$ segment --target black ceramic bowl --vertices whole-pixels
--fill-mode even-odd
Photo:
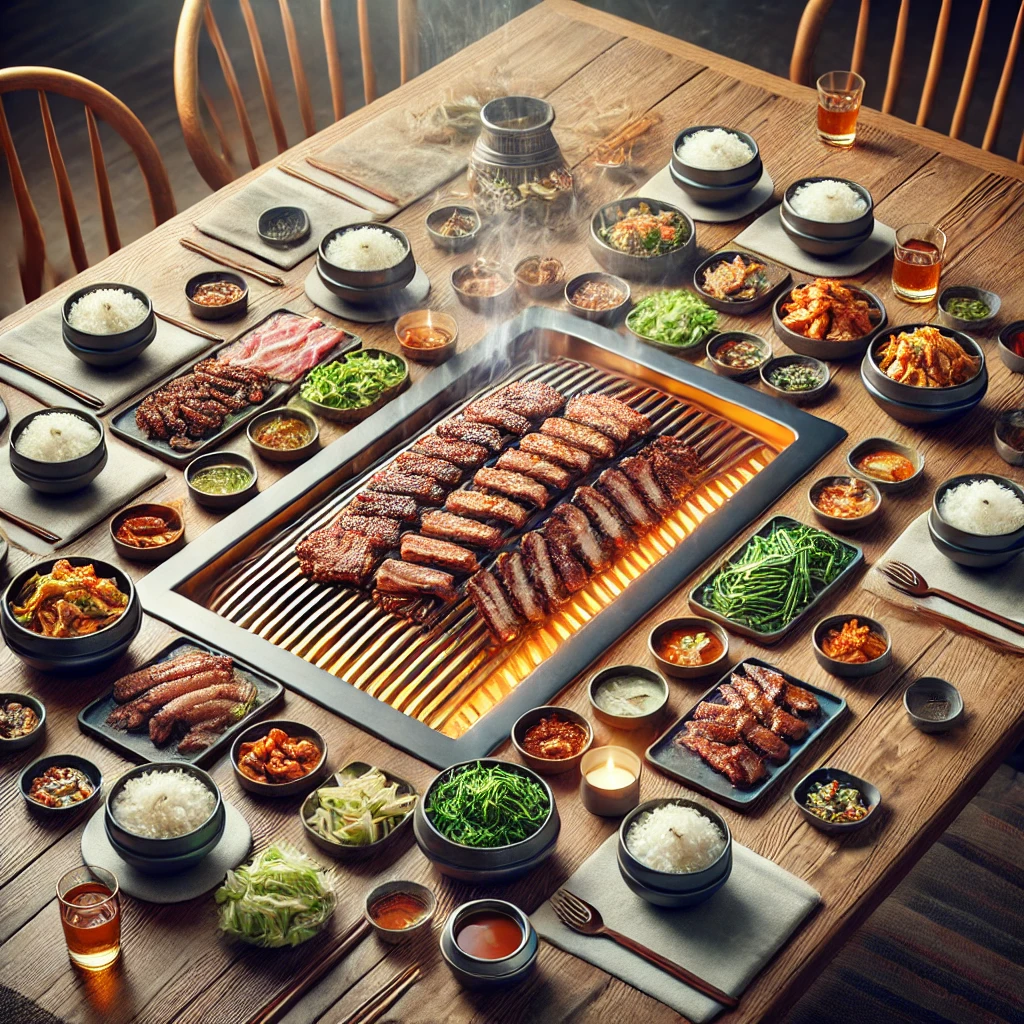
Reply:
[[[25,416],[12,427],[10,435],[9,456],[12,470],[17,477],[34,489],[43,493],[58,494],[70,493],[87,485],[100,473],[107,461],[107,450],[104,427],[97,417],[85,411],[67,407],[40,409]],[[65,413],[77,416],[95,429],[99,435],[99,441],[95,447],[80,457],[59,462],[46,462],[32,458],[18,451],[18,439],[33,419],[53,413]]]
[[[932,503],[932,525],[935,533],[944,540],[954,545],[981,552],[1004,551],[1024,543],[1024,526],[1004,534],[988,535],[970,533],[948,524],[942,517],[940,506],[947,492],[960,485],[986,480],[993,481],[1014,494],[1020,501],[1024,503],[1024,487],[1005,477],[989,473],[970,473],[952,477],[942,482],[935,490]]]
[[[674,168],[670,168],[670,174],[676,185],[690,197],[693,201],[702,205],[711,206],[723,205],[737,200],[751,191],[760,179],[761,175],[761,170],[748,179],[733,184],[720,186],[702,184],[692,181],[676,172]]]
[[[5,738],[0,734],[0,757],[24,749],[42,739],[46,731],[46,715],[45,706],[36,698],[28,694],[10,691],[0,692],[0,709],[13,702],[21,705],[34,711],[38,719],[36,727],[26,735],[13,738]]]
[[[76,344],[66,336],[62,337],[65,347],[80,360],[89,365],[102,369],[110,369],[122,366],[138,358],[152,342],[156,338],[157,328],[155,322],[149,334],[131,345],[114,350],[85,348]]]
[[[416,265],[408,237],[399,229],[385,224],[373,223],[356,223],[332,230],[323,237],[318,248],[317,265],[326,281],[336,282],[345,287],[358,290],[385,287],[398,288],[405,287],[415,275]],[[378,270],[359,270],[342,267],[332,262],[325,254],[331,241],[347,233],[368,228],[391,235],[399,240],[405,249],[404,256],[394,265]]]
[[[1020,556],[1024,551],[1024,541],[996,551],[964,547],[949,541],[938,534],[936,527],[941,522],[933,509],[928,515],[928,528],[930,539],[938,551],[957,564],[976,569],[991,569],[1004,565]]]
[[[674,177],[683,178],[697,185],[720,188],[750,181],[750,188],[759,178],[764,170],[756,141],[749,134],[725,126],[713,125],[700,125],[686,128],[679,133],[673,142],[670,167]],[[680,156],[679,149],[689,137],[701,131],[709,131],[717,128],[721,128],[740,139],[751,149],[752,155],[749,161],[736,167],[722,170],[702,168],[687,162]]]
[[[186,300],[190,311],[195,318],[212,321],[243,315],[246,311],[250,288],[244,278],[237,274],[225,271],[209,271],[195,275],[189,279],[185,287]],[[193,297],[197,289],[202,285],[217,282],[226,282],[236,285],[242,289],[242,295],[233,301],[217,306],[208,305],[195,301]]]
[[[951,405],[929,405],[895,400],[883,394],[868,380],[862,362],[861,371],[861,379],[867,393],[883,411],[899,422],[909,425],[919,426],[940,422],[960,416],[974,409],[983,399],[988,386],[987,372],[983,370],[985,377],[983,388],[971,397]],[[869,358],[870,351],[865,354],[865,359]]]
[[[239,507],[257,494],[257,470],[253,462],[245,456],[234,452],[211,452],[200,456],[188,464],[184,474],[189,494],[198,504],[216,511],[232,510]],[[199,471],[207,467],[220,465],[237,466],[247,471],[252,476],[249,484],[240,490],[227,494],[210,494],[200,490],[194,486],[193,479]]]
[[[288,249],[301,243],[309,236],[311,229],[309,217],[304,209],[294,206],[276,206],[263,211],[257,219],[257,233],[263,242],[275,248]],[[289,223],[289,229],[283,232],[279,230],[282,221]]]
[[[778,264],[742,250],[727,248],[716,252],[707,257],[694,271],[693,280],[694,290],[706,304],[719,311],[739,316],[751,313],[761,308],[769,302],[774,294],[790,279],[791,275],[788,269]],[[747,267],[754,262],[762,264],[765,268],[764,275],[767,280],[754,296],[748,299],[721,298],[711,294],[704,287],[705,273],[721,263],[731,263],[738,255]]]
[[[706,355],[713,371],[719,375],[741,381],[756,379],[760,369],[772,356],[771,344],[766,340],[752,333],[741,331],[726,331],[713,335],[706,345]],[[760,351],[760,360],[750,368],[741,368],[730,365],[720,360],[719,355],[720,351],[725,344],[734,341],[746,341],[756,344]]]
[[[102,773],[96,764],[82,757],[72,754],[53,754],[39,758],[25,767],[19,778],[19,789],[30,811],[42,818],[51,820],[66,819],[73,817],[83,808],[95,807],[102,789]],[[50,807],[39,803],[28,796],[33,780],[52,767],[67,767],[79,769],[93,785],[92,793],[85,799],[66,807]]]
[[[886,627],[879,621],[860,614],[847,613],[830,615],[818,621],[812,631],[812,646],[815,657],[821,667],[835,676],[846,678],[865,678],[875,674],[890,665],[892,661],[892,638]],[[862,663],[851,663],[832,658],[824,652],[821,645],[829,631],[834,629],[841,630],[844,624],[855,618],[860,626],[866,626],[885,640],[886,646],[885,650],[878,658]]]
[[[427,233],[433,244],[444,251],[455,253],[463,252],[473,247],[477,242],[481,226],[481,219],[475,208],[466,204],[450,203],[431,210],[426,216],[426,227]],[[456,211],[472,218],[475,225],[467,234],[458,236],[441,235],[440,230]]]
[[[627,282],[620,277],[601,272],[588,272],[572,278],[566,285],[564,291],[565,302],[571,312],[586,320],[607,325],[615,321],[629,305],[630,297],[630,288]],[[606,282],[622,293],[622,299],[618,304],[604,309],[588,309],[573,303],[573,297],[583,285],[592,280]]]
[[[781,210],[784,226],[787,222],[798,233],[821,240],[848,240],[857,236],[867,237],[874,228],[873,201],[871,194],[865,187],[851,180],[825,175],[798,179],[788,186],[784,193]],[[793,206],[793,200],[797,191],[804,186],[820,181],[836,181],[847,185],[860,195],[866,202],[866,211],[850,221],[821,221],[799,213]]]
[[[393,301],[407,286],[410,280],[402,278],[394,282],[371,287],[354,287],[343,283],[332,276],[332,272],[317,259],[315,268],[320,281],[327,289],[347,303],[359,306],[380,306]]]
[[[881,795],[874,785],[842,769],[822,767],[810,772],[796,784],[791,792],[791,799],[798,809],[802,817],[819,830],[834,834],[840,834],[858,830],[874,820],[881,802]],[[805,805],[806,797],[811,786],[817,782],[831,782],[834,781],[858,788],[869,811],[863,818],[852,822],[827,822],[811,812]]]
[[[959,690],[949,682],[938,677],[923,677],[910,685],[904,693],[903,703],[909,719],[914,726],[924,733],[941,733],[950,730],[964,718],[964,702]],[[936,715],[932,709],[936,703],[948,705],[942,714]]]
[[[821,238],[801,232],[788,219],[784,210],[780,208],[779,217],[784,231],[797,247],[810,254],[825,258],[837,257],[853,250],[867,240],[871,234],[871,228],[852,236],[836,238]]]
[[[100,283],[86,286],[72,293],[62,304],[62,334],[65,340],[83,349],[114,351],[134,346],[155,331],[156,321],[151,300],[145,293],[131,285],[116,283]],[[135,296],[146,306],[147,311],[140,323],[124,331],[108,334],[95,334],[71,326],[68,317],[74,303],[87,294],[102,289],[119,289]]]
[[[328,753],[326,740],[318,731],[307,725],[292,720],[268,720],[254,723],[236,735],[231,747],[230,759],[236,780],[243,789],[260,796],[278,798],[305,793],[321,782],[327,773],[327,761]],[[252,778],[242,773],[238,766],[242,744],[253,742],[267,735],[272,728],[280,729],[293,738],[311,740],[321,751],[320,759],[312,770],[298,779],[277,783],[263,782]]]
[[[881,437],[872,437],[861,441],[851,449],[847,456],[847,465],[855,475],[876,485],[879,490],[885,493],[897,493],[911,488],[916,485],[923,473],[926,458],[921,452],[907,445]],[[885,480],[864,471],[857,465],[863,457],[884,450],[893,451],[905,457],[913,467],[912,475],[902,480],[896,481]]]
[[[845,341],[822,340],[806,337],[783,324],[784,315],[782,307],[791,301],[792,292],[803,285],[797,285],[781,294],[772,304],[772,322],[776,334],[790,349],[799,354],[825,360],[843,360],[862,357],[872,340],[887,322],[887,313],[883,302],[878,296],[864,288],[847,283],[846,287],[873,307],[872,330],[857,339]]]
[[[475,900],[460,905],[450,914],[441,930],[440,947],[442,957],[460,984],[471,989],[498,989],[521,981],[530,973],[537,958],[539,947],[539,939],[530,919],[520,908],[504,900],[488,898]],[[500,913],[513,919],[518,925],[522,934],[520,945],[508,955],[500,958],[488,959],[471,955],[460,948],[456,940],[460,924],[474,914],[487,911]]]
[[[696,249],[696,230],[693,220],[680,208],[662,201],[644,197],[631,196],[600,206],[592,216],[588,242],[590,251],[599,264],[611,273],[625,278],[646,281],[664,281],[679,274]],[[643,256],[621,251],[613,247],[601,238],[601,231],[614,225],[632,208],[638,207],[644,203],[655,215],[665,212],[673,212],[679,215],[687,225],[688,235],[683,243],[669,252],[652,256]]]
[[[937,304],[938,321],[944,326],[965,331],[981,331],[987,329],[1000,311],[1001,299],[997,294],[986,289],[970,286],[947,286],[940,292]],[[949,301],[961,298],[981,301],[990,309],[987,316],[973,320],[961,318],[950,312],[946,307]]]
[[[872,524],[880,517],[882,509],[882,494],[873,481],[862,476],[836,475],[829,475],[817,479],[808,487],[807,498],[815,516],[822,525],[835,532],[846,533],[853,532]],[[827,486],[859,484],[871,494],[873,504],[867,511],[858,516],[844,517],[832,514],[823,510],[818,503],[822,492]]]
[[[63,556],[74,566],[93,565],[99,578],[113,578],[121,592],[127,595],[128,603],[121,615],[110,625],[94,633],[76,637],[47,637],[32,631],[15,620],[11,609],[28,580],[36,573],[46,574],[58,559],[52,558],[35,564],[12,578],[5,591],[0,609],[0,633],[13,652],[33,666],[43,671],[86,671],[113,660],[126,650],[141,627],[142,617],[141,605],[130,577],[117,566],[84,556]]]
[[[770,394],[796,405],[801,405],[818,400],[829,387],[830,379],[830,372],[827,365],[814,357],[799,355],[787,355],[774,358],[763,364],[759,372],[761,382]],[[798,365],[810,367],[818,374],[820,382],[816,387],[803,391],[788,391],[777,386],[771,382],[770,377],[776,370],[791,365]]]
[[[584,755],[592,745],[594,736],[591,724],[584,716],[568,708],[555,705],[546,705],[534,708],[523,714],[514,724],[511,731],[511,740],[513,746],[526,765],[540,775],[556,775],[577,768]],[[582,747],[575,755],[559,758],[542,757],[529,753],[523,746],[526,734],[544,718],[549,718],[555,715],[563,721],[579,726],[586,734],[586,739]]]

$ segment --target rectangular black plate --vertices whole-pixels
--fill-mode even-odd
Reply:
[[[234,344],[277,313],[285,312],[308,319],[313,319],[286,308],[281,308],[273,311],[238,337],[211,351],[206,352],[202,358],[184,369],[177,370],[147,390],[144,395],[115,410],[110,421],[111,432],[126,441],[174,465],[182,467],[204,452],[218,445],[245,425],[254,417],[265,410],[281,403],[297,391],[304,374],[294,382],[274,382],[267,391],[263,401],[227,415],[219,430],[203,439],[193,448],[187,451],[177,451],[166,441],[149,437],[136,425],[135,416],[137,408],[145,398],[171,381],[190,373],[197,363],[215,357],[226,347]],[[343,340],[325,356],[322,362],[332,360],[361,346],[361,338],[346,331]]]
[[[251,711],[228,729],[208,747],[192,754],[178,754],[174,741],[158,748],[150,739],[147,731],[123,732],[105,725],[107,716],[119,704],[114,700],[112,691],[86,706],[78,715],[79,729],[139,762],[172,762],[202,765],[213,762],[232,741],[237,732],[249,725],[269,708],[279,702],[283,693],[283,686],[261,673],[241,665],[235,660],[235,673],[257,686],[257,703]],[[179,637],[140,668],[166,661],[192,650],[199,650],[217,655],[224,653],[208,645],[185,637]]]
[[[847,704],[844,699],[810,684],[759,658],[745,658],[736,667],[750,663],[779,671],[787,680],[813,693],[818,699],[821,709],[817,720],[803,719],[811,725],[807,738],[799,743],[790,743],[791,756],[780,766],[766,760],[768,775],[763,781],[748,790],[734,787],[724,775],[712,769],[694,752],[673,743],[673,738],[693,716],[694,709],[700,702],[722,703],[718,688],[730,679],[732,668],[704,694],[645,751],[646,760],[664,773],[699,791],[709,794],[728,806],[743,810],[776,786],[791,769],[806,748],[846,712]]]
[[[791,279],[791,273],[788,268],[764,257],[739,249],[730,248],[717,251],[700,263],[694,272],[694,283],[696,290],[703,301],[715,309],[728,314],[740,316],[751,314],[767,305]],[[723,260],[732,261],[736,255],[742,256],[747,264],[754,261],[764,264],[769,287],[751,299],[741,300],[720,299],[707,293],[702,286],[704,271]]]
[[[809,526],[786,515],[774,515],[767,520],[716,564],[689,593],[689,603],[695,611],[721,624],[731,632],[751,638],[765,645],[770,645],[779,641],[810,614],[828,595],[835,591],[864,560],[863,551],[860,547],[817,526],[811,527],[832,537],[841,544],[856,551],[855,557],[833,582],[820,591],[804,609],[782,628],[774,632],[764,633],[728,618],[705,605],[701,599],[707,585],[725,564],[740,554],[754,535],[767,535],[777,522],[787,525]]]

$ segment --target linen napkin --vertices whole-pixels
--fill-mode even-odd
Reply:
[[[104,406],[96,410],[24,372],[0,362],[0,379],[52,406],[67,406],[101,414],[165,376],[181,364],[196,357],[211,346],[210,340],[156,318],[156,337],[138,358],[123,366],[109,369],[90,366],[71,353],[64,345],[61,332],[61,303],[56,303],[0,336],[0,351],[14,359],[102,399]]]
[[[811,886],[750,850],[734,842],[732,874],[723,887],[705,903],[686,909],[674,910],[652,906],[633,893],[621,878],[617,863],[617,833],[613,833],[565,883],[565,888],[597,907],[608,925],[678,963],[724,991],[738,997],[820,901],[820,896]],[[724,1007],[679,981],[607,938],[582,936],[562,925],[547,901],[531,917],[537,932],[550,942],[659,1000],[695,1024],[712,1020]]]
[[[49,495],[36,492],[16,477],[10,466],[9,443],[0,448],[0,504],[8,511],[59,536],[60,540],[53,545],[40,539],[5,520],[4,527],[11,540],[35,553],[48,554],[66,545],[96,524],[120,509],[136,496],[165,478],[167,471],[161,466],[107,437],[108,461],[95,480],[82,490],[67,495]]]
[[[684,210],[695,222],[722,223],[738,220],[752,213],[762,206],[772,195],[774,183],[766,169],[751,191],[730,203],[717,206],[708,206],[695,201],[676,183],[671,174],[670,164],[666,166],[637,190],[636,194],[672,204]]]
[[[928,529],[928,511],[913,521],[866,575],[863,584],[865,589],[897,606],[921,611],[957,630],[967,629],[1015,653],[1024,653],[1024,637],[988,620],[937,597],[916,598],[893,589],[878,567],[889,561],[901,561],[918,571],[932,587],[947,591],[1024,625],[1024,557],[999,567],[983,570],[959,566],[940,552],[931,541]]]
[[[833,258],[821,258],[805,252],[796,245],[785,232],[779,217],[780,206],[775,206],[752,223],[733,240],[737,246],[748,248],[792,268],[816,277],[846,277],[861,273],[891,251],[895,241],[895,230],[875,219],[873,233],[866,241],[848,253]]]
[[[330,230],[350,224],[372,220],[374,215],[369,211],[273,168],[239,191],[225,198],[194,225],[204,234],[250,253],[282,269],[290,269],[317,250],[323,236]],[[269,245],[260,239],[257,228],[258,218],[265,210],[279,206],[296,206],[305,210],[310,220],[310,234],[304,242],[285,249]],[[330,187],[337,188],[332,180]]]

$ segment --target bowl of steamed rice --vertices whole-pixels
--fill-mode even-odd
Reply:
[[[632,890],[648,901],[670,906],[689,905],[710,897],[727,879],[732,867],[732,836],[725,819],[709,807],[685,798],[660,798],[643,802],[625,816],[620,826],[618,840],[618,861],[621,874]]]
[[[1005,477],[988,473],[974,473],[955,476],[941,483],[934,493],[930,521],[933,532],[946,542],[972,551],[997,552],[1006,551],[1024,545],[1024,487]]]
[[[320,277],[328,288],[345,297],[348,292],[369,290],[380,297],[406,286],[415,275],[416,267],[408,237],[400,230],[384,224],[354,224],[329,231],[321,241],[318,252],[317,267]]]
[[[9,455],[12,470],[16,476],[30,487],[43,493],[58,494],[70,493],[86,486],[100,473],[107,461],[107,450],[102,423],[90,413],[67,407],[57,407],[38,410],[25,416],[12,428]]]
[[[180,871],[195,863],[212,850],[223,834],[225,823],[225,810],[219,789],[207,772],[186,763],[151,763],[131,768],[122,775],[110,790],[104,807],[104,823],[107,837],[118,854],[140,869],[155,872],[166,866]]]
[[[62,308],[62,335],[73,352],[75,348],[110,353],[138,346],[154,332],[155,316],[150,298],[138,288],[126,284],[102,283],[87,286],[72,293],[64,302]]]
[[[807,177],[793,182],[785,191],[780,213],[784,227],[797,244],[801,246],[801,237],[822,242],[851,242],[850,248],[867,238],[873,229],[874,223],[872,196],[866,188],[851,180],[825,177]]]
[[[715,125],[702,125],[686,128],[678,134],[673,145],[670,167],[675,177],[702,186],[724,187],[746,183],[751,189],[762,174],[763,166],[755,140],[744,132]]]

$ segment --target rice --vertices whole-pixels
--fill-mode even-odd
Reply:
[[[680,160],[693,167],[710,170],[726,170],[740,167],[754,159],[755,152],[745,141],[735,134],[722,128],[714,128],[699,131],[689,135],[677,149],[677,155]]]
[[[75,329],[92,335],[109,335],[129,330],[141,324],[148,314],[148,306],[134,294],[119,288],[100,288],[87,293],[72,304],[67,315],[68,324]]]
[[[155,770],[143,773],[128,780],[113,802],[112,811],[117,822],[130,832],[146,838],[165,839],[175,838],[195,830],[210,817],[216,804],[215,794],[196,777],[180,769],[164,771]]]
[[[992,479],[981,479],[960,484],[947,490],[939,503],[938,510],[942,520],[954,528],[978,536],[991,536],[1007,534],[1024,527],[1024,504],[1015,492]]]
[[[790,206],[799,216],[820,222],[834,223],[854,220],[867,212],[868,204],[860,193],[845,182],[831,179],[806,183],[797,189],[790,200]]]
[[[395,266],[406,256],[407,248],[398,237],[387,231],[373,227],[361,227],[343,232],[330,240],[324,252],[328,262],[345,270],[360,271],[377,271]]]
[[[23,456],[41,462],[54,463],[68,461],[82,456],[93,450],[101,440],[100,432],[90,423],[74,413],[55,411],[41,414],[33,418],[22,431],[15,442],[15,450]]]
[[[726,844],[725,836],[714,822],[694,808],[678,804],[666,804],[644,813],[631,824],[626,836],[626,847],[635,858],[651,869],[675,873],[689,873],[709,867],[721,854]]]

